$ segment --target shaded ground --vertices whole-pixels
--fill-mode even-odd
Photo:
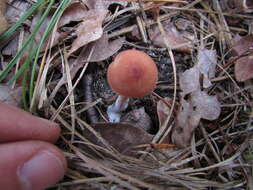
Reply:
[[[64,152],[70,164],[65,179],[51,189],[63,190],[68,189],[118,189],[153,189],[157,190],[168,189],[253,189],[252,96],[252,74],[253,18],[251,1],[229,1],[193,0],[173,2],[168,1],[154,2],[101,1],[103,0],[66,1],[66,9],[59,17],[58,25],[52,25],[51,35],[37,51],[39,56],[33,55],[28,66],[24,70],[16,82],[15,90],[23,87],[23,98],[16,98],[18,103],[23,102],[22,107],[35,113],[58,122],[62,128],[62,136],[57,144]],[[159,79],[154,93],[142,98],[131,98],[129,106],[122,116],[122,122],[117,124],[108,123],[106,108],[115,101],[117,94],[110,89],[106,79],[107,68],[117,53],[127,49],[143,50],[155,60],[159,73]],[[6,38],[1,45],[1,71],[5,70],[31,33],[35,28],[48,4],[38,10],[18,28],[11,39]],[[54,14],[65,1],[53,3],[53,6],[35,34],[31,47],[37,48],[47,27],[50,26]],[[10,1],[6,16],[11,25],[17,21],[21,12],[26,11],[33,2]],[[22,66],[32,53],[27,46],[16,61]],[[1,75],[2,85],[18,74],[13,66],[5,77]],[[17,92],[3,85],[3,91],[16,94]],[[203,61],[200,61],[200,54],[206,51]],[[186,74],[190,69],[195,69],[190,76]],[[204,65],[205,72],[199,68]],[[35,72],[33,81],[32,67]],[[185,75],[189,76],[183,83]],[[36,67],[31,65],[37,61]],[[205,86],[206,82],[211,85]],[[211,67],[206,67],[210,63]]]

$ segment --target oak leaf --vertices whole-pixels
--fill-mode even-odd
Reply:
[[[83,22],[80,23],[76,30],[76,33],[77,37],[74,41],[70,50],[69,53],[70,54],[89,43],[94,41],[97,40],[102,37],[103,33],[102,23],[107,13],[107,10],[103,9],[100,10],[96,9],[91,9],[93,10],[89,10],[86,15],[84,19],[83,17]]]

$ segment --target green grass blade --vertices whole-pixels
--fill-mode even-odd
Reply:
[[[9,29],[4,33],[1,35],[0,36],[0,41],[4,41],[10,38],[15,31],[24,23],[26,19],[30,17],[37,9],[41,7],[47,3],[47,1],[41,0],[37,2],[34,5],[24,13],[17,22],[16,24],[15,24]]]
[[[50,22],[43,35],[38,46],[36,54],[34,60],[31,77],[30,83],[30,87],[29,92],[30,102],[32,99],[33,93],[35,80],[36,70],[36,66],[38,62],[40,52],[43,45],[48,37],[51,33],[55,25],[65,9],[68,5],[70,1],[68,0],[63,0],[60,4],[52,17]]]
[[[41,26],[52,7],[53,3],[50,3],[53,1],[51,1],[38,23],[36,24],[34,29],[28,39],[27,39],[22,47],[17,53],[11,61],[7,66],[1,73],[0,71],[0,82],[4,79],[13,66],[17,63],[18,58],[22,55],[24,51],[31,43],[34,39],[36,34],[39,30]],[[28,61],[27,61],[29,58],[30,62],[32,58],[36,51],[33,50],[29,55],[28,59],[24,63],[19,70],[12,79],[14,78],[16,78],[9,83],[11,83],[15,80],[16,80],[29,64]],[[32,54],[33,52],[33,56]]]
[[[27,90],[26,91],[27,87],[28,75],[28,70],[25,70],[24,73],[24,78],[22,80],[22,101],[24,110],[28,111],[28,104],[26,96]]]

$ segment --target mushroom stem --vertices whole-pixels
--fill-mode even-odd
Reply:
[[[114,104],[110,105],[107,110],[107,112],[109,119],[110,122],[119,122],[121,117],[121,112],[125,110],[128,106],[129,98],[125,96],[119,95],[116,100]]]

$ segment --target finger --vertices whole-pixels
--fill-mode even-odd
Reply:
[[[0,103],[0,142],[14,141],[29,140],[38,140],[51,142],[55,142],[58,138],[60,134],[60,129],[58,125],[57,124],[47,120],[40,118],[34,116],[30,114],[15,107],[6,104]]]
[[[9,143],[0,145],[0,183],[2,188],[3,186],[5,190],[42,190],[54,184],[63,177],[66,169],[66,161],[62,152],[57,148],[55,146],[45,142],[39,141],[19,141],[21,142]]]

